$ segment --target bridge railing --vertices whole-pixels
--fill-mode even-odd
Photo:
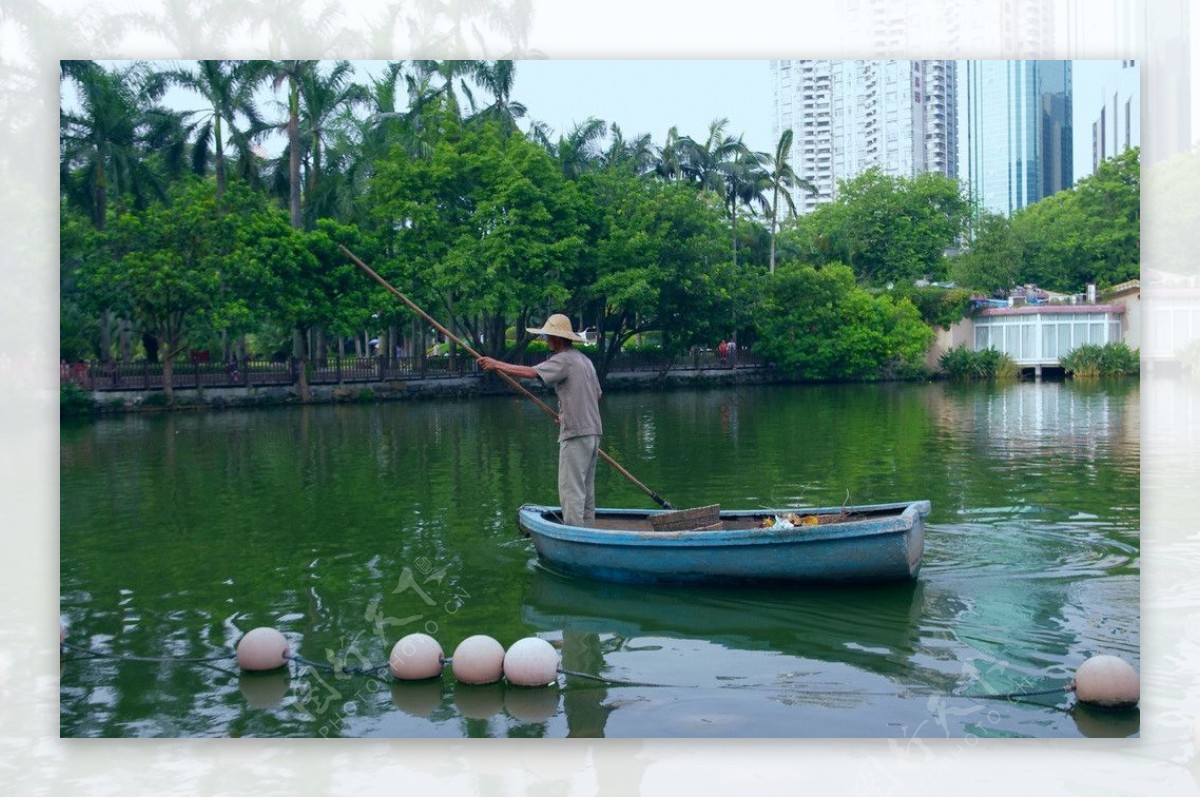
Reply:
[[[472,357],[460,354],[454,358],[448,355],[399,357],[332,357],[311,360],[307,365],[309,385],[458,378],[480,372]],[[286,386],[297,383],[299,361],[246,360],[223,362],[189,359],[173,363],[172,384],[175,390],[202,388]],[[125,363],[84,363],[62,364],[61,379],[92,391],[156,391],[164,388],[164,368],[162,363],[138,360]],[[748,352],[739,351],[733,358],[702,350],[694,351],[673,359],[654,352],[630,352],[616,355],[608,372],[685,371],[708,369],[761,368],[766,365]],[[545,355],[527,355],[520,361],[531,366],[544,359]]]

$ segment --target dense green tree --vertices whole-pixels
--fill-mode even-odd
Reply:
[[[819,268],[785,263],[767,279],[758,330],[761,337],[754,350],[800,378],[816,380],[878,378],[889,369],[918,369],[934,332],[922,322],[919,312],[906,298],[895,301],[888,294],[874,295],[857,286],[854,273],[849,267],[835,263]]]
[[[1050,290],[1077,294],[1088,282],[1104,287],[1137,277],[1140,266],[1140,181],[1139,152],[1136,148],[1101,163],[1094,174],[1081,180],[1071,189],[1060,192],[1014,213],[1011,226],[1024,251],[1020,282],[1033,283]]]
[[[1024,246],[1014,230],[1010,219],[1004,215],[984,212],[974,224],[972,238],[966,251],[952,260],[949,270],[950,278],[960,286],[982,290],[988,294],[1005,291],[1020,283],[1024,272]]]
[[[223,223],[229,219],[219,212],[213,187],[198,181],[177,186],[169,203],[157,203],[142,211],[124,213],[117,216],[107,235],[114,257],[94,259],[83,263],[76,272],[81,296],[95,308],[111,308],[135,322],[159,343],[164,365],[164,390],[169,404],[173,401],[172,375],[175,358],[186,348],[189,333],[211,324],[217,309],[222,269],[230,237]]]
[[[580,181],[588,239],[572,281],[584,305],[582,314],[600,338],[600,373],[606,373],[612,357],[635,335],[656,332],[667,355],[679,355],[694,345],[709,345],[726,334],[737,321],[732,304],[734,275],[725,244],[721,209],[707,202],[688,185],[642,179],[624,170],[605,169],[588,175]]]
[[[426,112],[444,114],[437,126],[446,131],[427,158],[409,158],[400,146],[393,149],[392,156],[381,163],[371,187],[372,218],[389,254],[385,270],[413,298],[448,327],[493,353],[504,347],[506,329],[514,319],[520,331],[532,314],[543,315],[548,307],[560,307],[568,297],[562,274],[576,259],[580,243],[578,222],[573,210],[573,190],[550,154],[521,135],[506,135],[499,120],[461,125],[452,115],[433,107]]]
[[[88,312],[87,301],[77,284],[77,273],[92,261],[108,257],[105,247],[104,236],[80,210],[67,203],[64,199],[60,204],[59,269],[60,300],[59,309],[59,334],[60,357],[69,362],[79,362],[100,356],[98,322],[94,315]]]
[[[966,227],[969,205],[956,181],[937,173],[924,173],[913,178],[887,176],[877,169],[872,169],[852,179],[840,182],[837,200],[818,208],[798,223],[791,234],[799,238],[789,248],[815,263],[842,262],[851,267],[859,279],[878,285],[901,280],[912,280],[925,277],[941,278],[946,272],[945,251],[954,245]]]

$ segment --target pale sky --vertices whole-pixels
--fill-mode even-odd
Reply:
[[[773,152],[771,75],[768,60],[554,60],[518,60],[512,99],[526,105],[529,118],[545,122],[553,131],[552,139],[569,134],[574,125],[594,116],[608,123],[617,123],[627,140],[648,132],[656,146],[664,143],[669,127],[676,126],[679,134],[703,141],[713,119],[728,118],[728,134],[741,135],[751,150]],[[1100,80],[1118,61],[1074,61],[1074,130],[1075,180],[1091,172],[1091,124],[1097,111],[1092,108],[1100,94]],[[178,108],[198,107],[195,95],[189,94],[170,103]],[[361,62],[364,72],[375,73],[384,62]]]
[[[679,134],[703,141],[713,120],[728,117],[727,134],[743,135],[745,143],[754,151],[773,151],[771,74],[768,61],[728,60],[531,60],[518,62],[512,98],[525,104],[531,117],[549,125],[557,135],[567,135],[575,124],[584,122],[589,115],[619,125],[626,140],[648,132],[655,144],[662,144],[671,125],[677,126]]]

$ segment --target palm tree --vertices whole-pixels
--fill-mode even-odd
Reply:
[[[292,227],[300,230],[303,226],[300,168],[301,149],[300,130],[300,84],[307,73],[315,70],[319,62],[311,60],[286,60],[275,62],[273,73],[273,86],[276,90],[286,83],[288,92],[286,131],[287,129],[289,167],[288,174],[289,208]]]
[[[728,119],[720,118],[710,123],[707,138],[702,144],[686,136],[678,142],[682,152],[682,173],[696,182],[702,191],[712,191],[722,200],[730,215],[733,244],[733,258],[735,267],[737,260],[737,208],[744,202],[759,202],[759,178],[755,171],[758,165],[757,158],[744,143],[741,136],[736,137],[727,133]]]
[[[286,126],[288,141],[287,147],[289,207],[290,221],[292,228],[299,230],[303,228],[303,220],[301,198],[301,176],[300,163],[302,148],[300,133],[300,87],[307,74],[316,70],[318,62],[313,60],[284,60],[275,62],[272,69],[272,82],[275,90],[286,83],[288,93]],[[300,363],[297,373],[297,390],[301,400],[306,402],[311,398],[307,372],[308,350],[306,331],[298,326],[293,329],[293,350]]]
[[[625,138],[619,126],[614,122],[611,127],[612,137],[608,150],[604,155],[605,166],[612,168],[627,168],[639,175],[651,172],[655,167],[655,156],[650,134],[643,134],[631,140]]]
[[[299,123],[306,146],[304,153],[308,161],[305,204],[309,223],[321,216],[324,205],[330,205],[323,180],[325,146],[346,134],[356,124],[351,112],[354,106],[369,102],[369,93],[366,88],[353,82],[354,69],[350,62],[342,60],[336,63],[326,75],[315,69],[305,71],[300,80],[301,117]]]
[[[749,153],[741,138],[732,136],[727,133],[728,119],[722,118],[711,122],[706,140],[702,144],[689,137],[685,137],[679,141],[683,152],[683,173],[697,182],[702,189],[712,190],[722,196],[726,193],[725,186],[726,178],[736,157]]]
[[[789,160],[794,136],[793,130],[789,128],[783,131],[776,145],[773,156],[769,156],[764,165],[768,167],[769,184],[773,194],[770,209],[771,224],[770,229],[770,244],[769,271],[772,275],[775,269],[776,241],[780,195],[785,199],[788,214],[795,216],[796,210],[792,193],[793,189],[800,188],[814,194],[819,190],[814,184],[796,174]]]
[[[98,231],[105,228],[111,196],[129,196],[137,207],[144,207],[152,197],[165,197],[164,175],[177,171],[183,155],[182,127],[178,116],[157,104],[166,84],[139,62],[117,71],[109,71],[92,61],[63,61],[62,80],[73,80],[78,90],[78,110],[60,109],[60,168],[63,189],[68,199],[85,211]]]
[[[168,73],[168,79],[180,86],[191,89],[203,97],[209,108],[188,113],[200,118],[193,153],[193,162],[201,168],[206,161],[210,145],[215,156],[216,192],[218,199],[223,196],[227,182],[226,140],[234,146],[243,165],[251,160],[251,144],[255,136],[263,132],[267,127],[260,117],[254,98],[255,92],[267,76],[262,63],[254,61],[204,60],[198,62],[196,71],[173,70]],[[248,121],[245,129],[239,126],[239,117],[243,117]]]
[[[736,150],[732,161],[728,162],[724,168],[725,202],[730,216],[733,248],[733,264],[736,268],[738,257],[737,221],[739,208],[745,204],[753,212],[756,206],[760,211],[768,207],[765,193],[769,185],[767,173],[762,169],[762,163],[768,157],[761,153],[753,153],[743,146]]]
[[[515,62],[511,60],[500,60],[496,61],[476,61],[471,75],[479,86],[492,94],[493,102],[480,111],[476,116],[483,119],[492,118],[500,122],[503,134],[508,137],[517,126],[516,121],[526,115],[527,110],[524,104],[511,100],[511,94],[515,79]]]
[[[672,126],[667,133],[664,145],[659,150],[654,170],[659,177],[671,181],[678,181],[684,179],[684,167],[686,156],[685,139],[678,134],[677,127]]]
[[[475,107],[475,100],[465,77],[475,75],[477,68],[477,61],[449,59],[445,60],[416,60],[412,62],[420,76],[428,80],[435,77],[440,79],[441,85],[435,88],[433,94],[445,96],[448,110],[458,118],[462,117],[458,96],[459,90],[464,94],[473,112]],[[458,92],[454,87],[457,80]]]
[[[605,136],[608,128],[607,123],[594,117],[590,117],[584,122],[575,124],[570,133],[565,137],[560,136],[552,151],[557,159],[564,174],[569,179],[576,179],[585,173],[601,165],[602,156],[596,143]]]

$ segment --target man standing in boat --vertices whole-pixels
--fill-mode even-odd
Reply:
[[[478,366],[486,370],[496,370],[518,378],[540,379],[543,384],[554,388],[557,396],[560,430],[559,437],[558,491],[564,523],[574,526],[590,526],[595,520],[594,477],[602,430],[598,401],[602,393],[593,363],[574,346],[574,342],[587,342],[582,334],[574,332],[569,318],[562,314],[552,314],[541,328],[527,328],[527,332],[544,337],[553,353],[548,359],[533,367],[507,363],[485,356],[477,359]]]

